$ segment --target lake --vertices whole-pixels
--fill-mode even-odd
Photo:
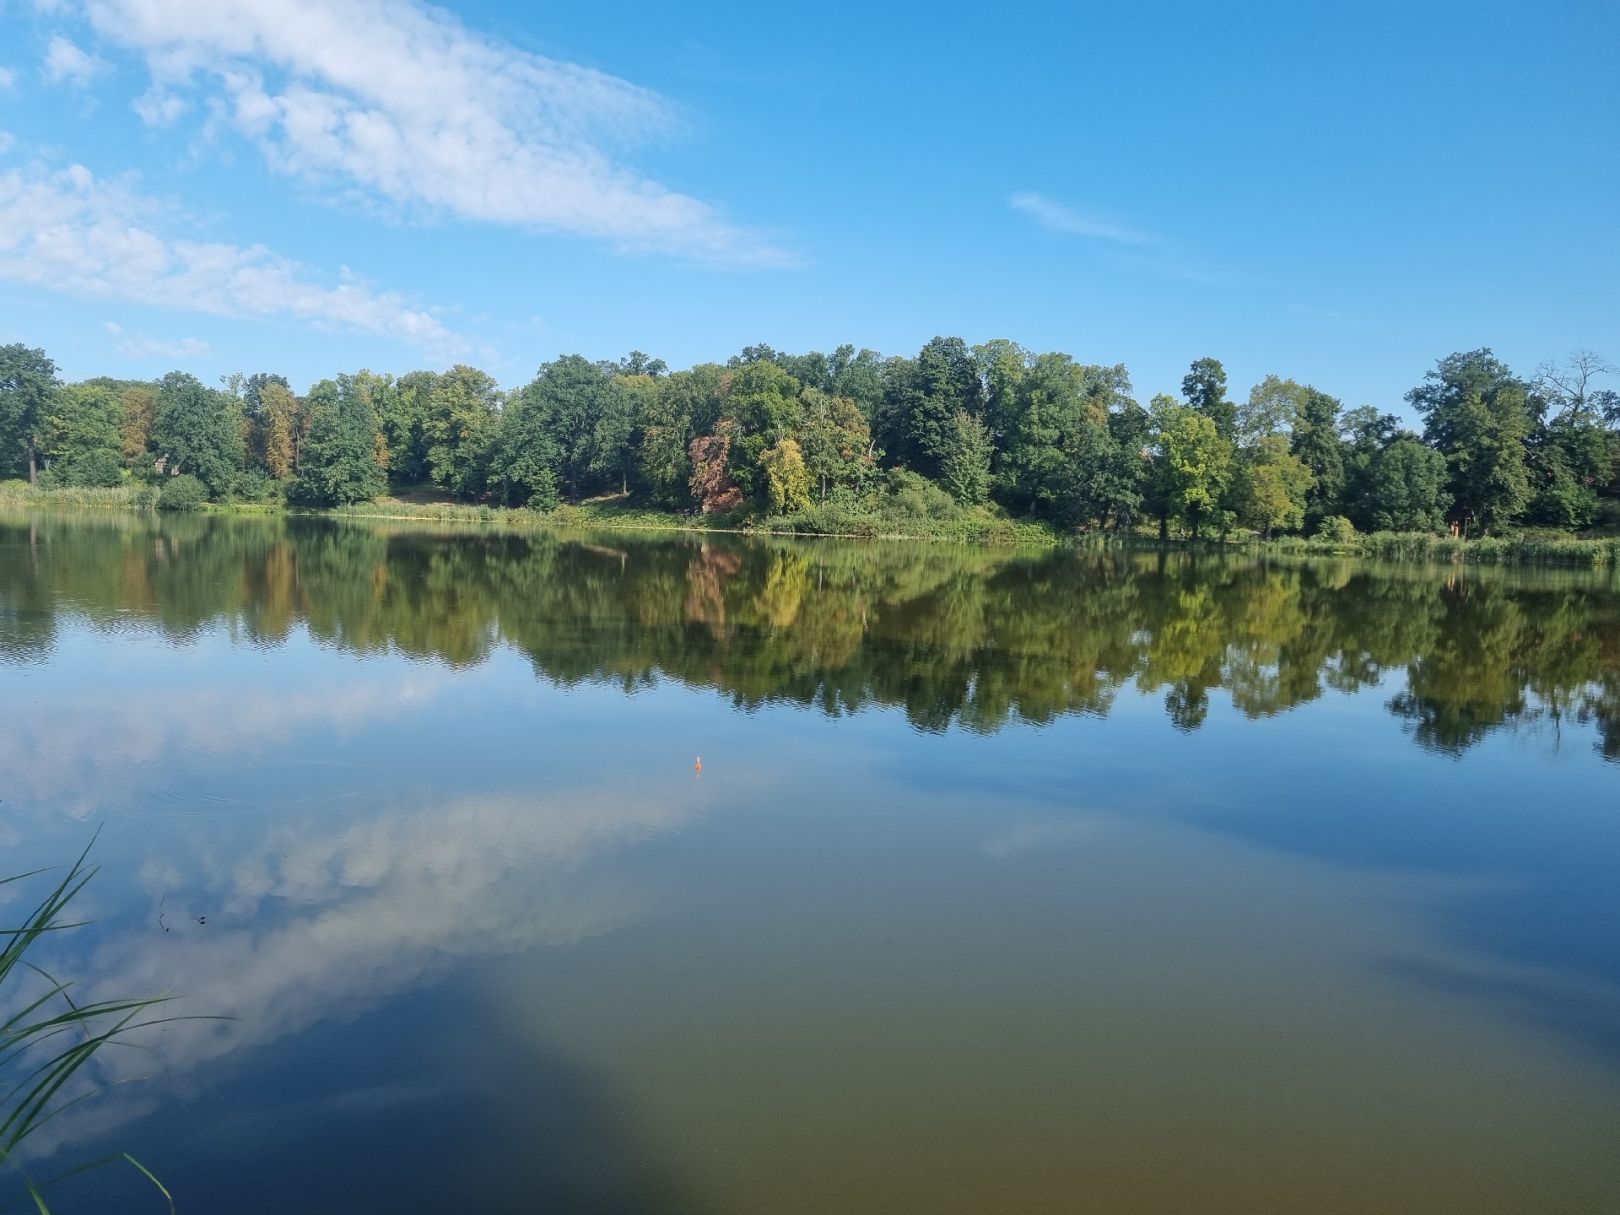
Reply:
[[[41,945],[40,960],[93,996],[178,995],[177,1012],[233,1018],[171,1024],[97,1063],[109,1089],[40,1132],[31,1170],[46,1177],[110,1153],[133,1152],[191,1213],[742,1212],[1591,1212],[1620,1209],[1620,585],[1615,574],[1072,551],[1037,552],[645,533],[562,536],[304,520],[0,515],[0,838],[6,874],[70,861],[100,828],[84,926]],[[166,1209],[144,1180],[122,1164],[75,1175],[52,1190],[56,1212]]]

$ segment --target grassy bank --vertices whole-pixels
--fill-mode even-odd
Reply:
[[[1356,556],[1389,561],[1453,564],[1548,565],[1601,569],[1620,565],[1620,537],[1585,538],[1563,533],[1528,532],[1469,540],[1423,533],[1372,533],[1337,542],[1312,538],[1285,537],[1266,542],[1254,541],[1248,546],[1263,551]]]
[[[1045,524],[1009,519],[986,508],[961,509],[948,501],[927,500],[919,505],[895,497],[862,507],[826,506],[786,515],[764,516],[742,512],[720,515],[679,514],[635,507],[619,499],[561,505],[546,511],[440,501],[416,501],[387,497],[369,502],[318,510],[293,508],[278,501],[208,504],[208,512],[241,515],[309,515],[333,518],[406,520],[488,526],[519,530],[607,528],[917,540],[995,545],[1054,545],[1062,538]],[[152,510],[156,504],[157,490],[147,485],[105,489],[38,489],[19,482],[0,483],[0,505],[46,509]]]
[[[915,540],[1006,546],[1072,543],[1089,546],[1156,548],[1163,544],[1151,533],[1065,536],[1043,523],[1011,519],[984,508],[963,509],[934,499],[918,502],[895,496],[855,506],[829,504],[786,515],[690,515],[639,508],[619,499],[560,505],[548,511],[448,502],[388,498],[324,510],[297,510],[278,502],[213,504],[209,512],[248,515],[306,514],[332,518],[411,520],[524,530],[604,528]],[[1172,540],[1165,547],[1224,553],[1244,552],[1351,557],[1429,564],[1548,565],[1578,568],[1620,568],[1620,537],[1580,537],[1564,533],[1538,531],[1470,540],[1420,533],[1377,533],[1337,539],[1286,537],[1264,540],[1250,536],[1200,541]],[[135,485],[106,489],[38,489],[19,482],[0,482],[0,505],[52,509],[151,510],[158,494],[153,486]]]
[[[12,506],[32,506],[61,509],[149,510],[155,508],[158,492],[157,487],[141,484],[133,484],[112,488],[77,488],[37,489],[22,481],[0,481],[0,504]]]

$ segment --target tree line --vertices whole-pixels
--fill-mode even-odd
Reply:
[[[152,382],[99,378],[63,384],[46,352],[20,344],[0,347],[0,474],[61,487],[194,477],[208,496],[329,506],[370,500],[390,490],[429,484],[457,500],[541,508],[611,493],[673,511],[791,515],[829,507],[858,510],[900,495],[1084,530],[1156,527],[1162,537],[1256,532],[1447,531],[1472,537],[1521,525],[1576,530],[1620,522],[1620,393],[1604,385],[1615,370],[1587,352],[1523,378],[1485,348],[1443,357],[1404,398],[1423,421],[1420,433],[1372,405],[1349,409],[1320,389],[1272,374],[1235,401],[1219,359],[1193,361],[1176,395],[1136,401],[1126,367],[1088,364],[1000,339],[972,347],[957,337],[935,337],[912,358],[849,347],[794,356],[754,345],[728,360],[675,371],[637,351],[613,363],[564,354],[512,391],[471,365],[395,376],[362,371],[321,380],[300,396],[281,374],[229,375],[215,388],[180,370]]]

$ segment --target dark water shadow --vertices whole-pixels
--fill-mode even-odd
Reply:
[[[630,1131],[611,1096],[588,1070],[534,1043],[508,1041],[453,991],[401,1000],[344,1025],[323,1025],[215,1065],[230,1073],[191,1098],[167,1093],[153,1112],[56,1155],[50,1171],[125,1150],[139,1157],[172,1189],[180,1211],[229,1215],[321,1215],[545,1212],[549,1215],[696,1215],[698,1208],[646,1144]],[[49,1192],[54,1213],[161,1210],[165,1205],[144,1180],[121,1163],[70,1178]]]
[[[1591,989],[1562,981],[1561,976],[1505,973],[1491,974],[1449,966],[1439,962],[1402,959],[1387,962],[1382,971],[1399,981],[1451,998],[1486,1003],[1503,1016],[1525,1023],[1539,1031],[1574,1041],[1606,1068],[1620,1070],[1620,991]]]

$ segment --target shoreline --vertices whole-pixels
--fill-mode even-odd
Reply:
[[[848,530],[816,528],[806,518],[722,519],[709,524],[698,518],[653,510],[613,506],[564,504],[547,511],[455,503],[416,504],[387,499],[363,505],[321,509],[262,503],[208,504],[198,513],[217,516],[303,518],[456,524],[519,531],[613,530],[959,544],[999,548],[1064,547],[1286,556],[1333,557],[1435,565],[1538,565],[1594,569],[1620,567],[1620,538],[1541,532],[1468,539],[1418,533],[1375,533],[1340,542],[1301,537],[1163,540],[1148,534],[1088,533],[1061,534],[1041,522],[991,518],[918,520],[912,525],[875,515],[853,516]],[[155,490],[145,486],[94,490],[0,490],[0,506],[25,510],[154,513]]]

